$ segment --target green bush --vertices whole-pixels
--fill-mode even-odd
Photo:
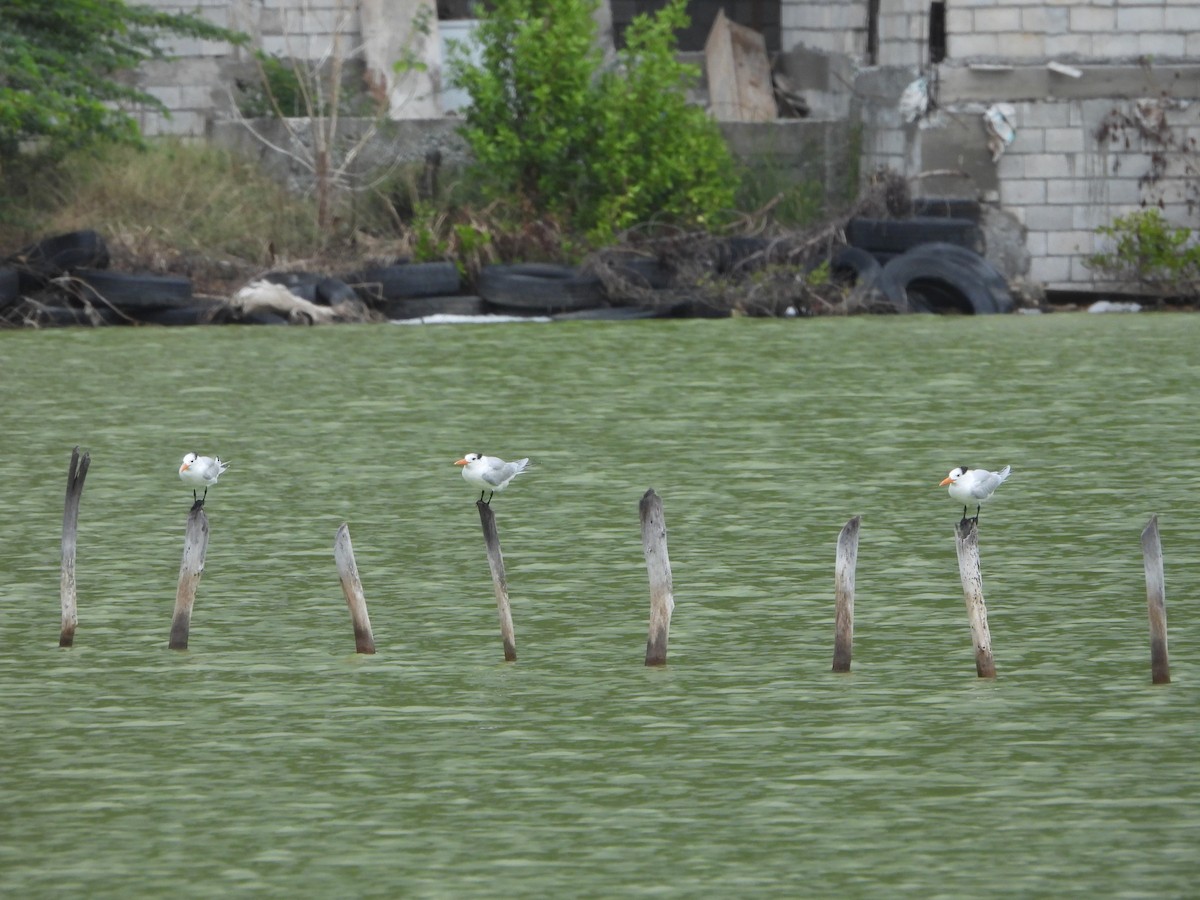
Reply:
[[[163,102],[132,85],[124,75],[146,60],[167,58],[161,36],[174,34],[243,44],[247,37],[218,27],[196,15],[161,12],[139,4],[128,5],[120,0],[6,0],[0,12],[0,165],[31,141],[44,153],[61,152],[98,141],[119,140],[138,142],[140,138],[135,119],[127,112],[130,105],[141,105],[165,112]]]
[[[1164,294],[1173,295],[1195,294],[1200,288],[1200,246],[1193,239],[1193,233],[1189,228],[1171,225],[1156,208],[1151,208],[1115,218],[1112,225],[1097,227],[1096,232],[1112,241],[1112,249],[1088,256],[1087,265],[1113,279]]]
[[[674,0],[654,16],[638,16],[626,31],[627,48],[620,53],[616,67],[604,72],[594,18],[595,0],[496,0],[485,12],[474,37],[481,49],[479,65],[472,64],[460,48],[452,48],[448,67],[452,81],[471,96],[462,132],[475,157],[473,172],[488,198],[506,200],[533,217],[550,216],[600,241],[631,225],[660,220],[691,226],[703,225],[732,205],[736,181],[731,156],[715,123],[699,108],[686,104],[686,88],[699,77],[695,67],[680,65],[675,56],[675,32],[687,23],[683,0]]]
[[[599,111],[603,114],[599,143],[594,152],[597,172],[602,179],[593,226],[609,232],[656,219],[702,226],[713,225],[712,218],[731,209],[737,182],[732,157],[716,123],[702,109],[686,102],[686,90],[700,78],[698,68],[677,61],[675,33],[688,25],[684,0],[674,0],[653,16],[637,15],[626,31],[626,48],[619,54],[618,67],[601,78]]]

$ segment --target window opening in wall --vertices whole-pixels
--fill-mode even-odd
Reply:
[[[868,18],[867,25],[867,59],[868,65],[878,65],[879,35],[879,18],[880,0],[869,0],[867,11]]]
[[[946,2],[932,2],[930,6],[928,43],[929,51],[929,60],[931,64],[941,63],[946,57],[947,42],[946,37],[946,23],[945,18]]]

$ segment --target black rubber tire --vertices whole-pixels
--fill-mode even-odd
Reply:
[[[359,302],[360,298],[358,294],[351,286],[341,279],[333,277],[324,277],[316,282],[316,297],[315,302],[331,307],[348,302]]]
[[[635,288],[656,290],[670,287],[672,272],[658,260],[652,258],[632,256],[611,264],[614,272],[629,282],[631,286]]]
[[[758,237],[734,236],[727,239],[719,246],[716,263],[716,270],[722,274],[738,271],[748,271],[763,267],[766,263],[767,252],[770,247],[770,240]]]
[[[972,314],[1011,313],[1014,304],[1003,276],[983,257],[957,245],[934,243],[915,248],[894,259],[884,266],[877,283],[878,289],[898,308],[932,312]]]
[[[855,286],[869,287],[875,283],[882,271],[882,266],[870,252],[858,247],[847,246],[840,249],[831,260],[831,274],[837,283]]]
[[[978,223],[981,217],[981,204],[976,200],[965,198],[919,197],[912,200],[912,215],[920,217],[935,217],[960,219]]]
[[[859,218],[850,220],[846,227],[847,244],[876,253],[903,253],[917,246],[928,243],[949,243],[980,252],[984,250],[982,233],[976,223],[966,219],[931,217],[917,217],[906,219],[875,219]]]
[[[286,315],[267,309],[260,309],[248,312],[232,309],[227,307],[217,312],[213,320],[214,324],[257,325],[291,325],[292,323]]]
[[[484,315],[487,311],[483,298],[472,295],[415,298],[385,301],[377,308],[390,320],[402,320],[417,319],[437,315]]]
[[[623,321],[659,318],[664,316],[663,311],[642,307],[624,306],[622,307],[605,307],[555,314],[552,318],[556,321],[572,321],[576,320],[591,321]]]
[[[94,293],[95,297],[85,295],[85,299],[95,303],[107,303],[125,312],[148,309],[159,309],[186,306],[192,303],[192,281],[187,277],[138,274],[82,269],[75,272],[75,276]]]
[[[478,294],[491,305],[516,314],[551,314],[600,307],[606,305],[602,285],[597,277],[582,275],[575,268],[546,264],[518,264],[514,265],[490,265],[483,267],[478,280]]]
[[[185,326],[211,324],[215,322],[217,310],[223,308],[223,304],[210,302],[196,302],[191,305],[164,309],[153,309],[140,311],[137,315],[138,320],[145,324],[165,326]]]
[[[18,301],[22,295],[20,284],[20,275],[16,268],[0,268],[0,310],[4,309]]]
[[[364,300],[375,305],[384,300],[457,295],[462,291],[461,277],[455,263],[445,262],[432,262],[384,266],[372,268],[343,276],[342,280],[352,286]]]
[[[88,229],[47,237],[23,249],[9,260],[46,277],[54,277],[81,268],[104,269],[110,264],[110,254],[106,243],[98,232]]]
[[[322,276],[306,272],[271,272],[262,276],[262,280],[286,287],[294,296],[312,303],[318,302],[318,284]]]
[[[136,324],[130,317],[108,307],[96,306],[90,311],[80,307],[54,306],[43,306],[27,313],[34,327],[67,327],[74,326],[95,327],[99,325],[129,325]]]

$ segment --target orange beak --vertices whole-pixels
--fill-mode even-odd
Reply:
[[[183,463],[180,468],[180,473],[184,472],[185,471],[189,468],[190,464],[186,463]]]
[[[454,464],[457,466],[467,465],[469,463],[465,458],[457,460]]]
[[[953,483],[951,478],[947,477],[940,482],[938,486],[945,486],[949,484]]]

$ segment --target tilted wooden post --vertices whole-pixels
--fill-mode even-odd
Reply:
[[[674,605],[671,567],[668,553],[667,536],[662,500],[651,487],[642,497],[639,506],[643,547],[649,577],[651,611],[645,661],[645,666],[660,666],[666,664],[667,650],[671,617]]]
[[[70,460],[63,519],[60,587],[61,621],[59,647],[72,647],[77,623],[77,589],[75,572],[77,541],[77,530],[79,506],[85,478],[90,464],[90,453],[85,451],[81,458],[78,446],[75,446]]]
[[[197,500],[191,508],[188,518],[176,600],[168,649],[187,649],[191,614],[197,589],[203,570],[209,534],[208,520],[203,510],[203,500]]]
[[[1147,595],[1150,633],[1152,684],[1163,684],[1171,682],[1168,653],[1164,564],[1158,526],[1157,515],[1153,515],[1141,534]]]
[[[515,635],[505,575],[504,564],[493,512],[490,505],[481,500],[476,502],[480,517],[497,604],[505,661],[516,661]]]
[[[342,589],[351,617],[355,636],[356,652],[373,655],[376,651],[364,593],[358,571],[350,538],[348,524],[343,523],[336,532],[334,547],[334,554]]]
[[[851,668],[853,633],[856,565],[861,517],[855,515],[841,530],[837,543],[835,570],[835,644],[832,671],[837,672],[849,672]]]
[[[986,607],[983,594],[982,579],[978,549],[978,530],[976,520],[965,519],[956,525],[956,543],[960,573],[971,631],[978,678],[995,678],[996,673],[991,644]]]

